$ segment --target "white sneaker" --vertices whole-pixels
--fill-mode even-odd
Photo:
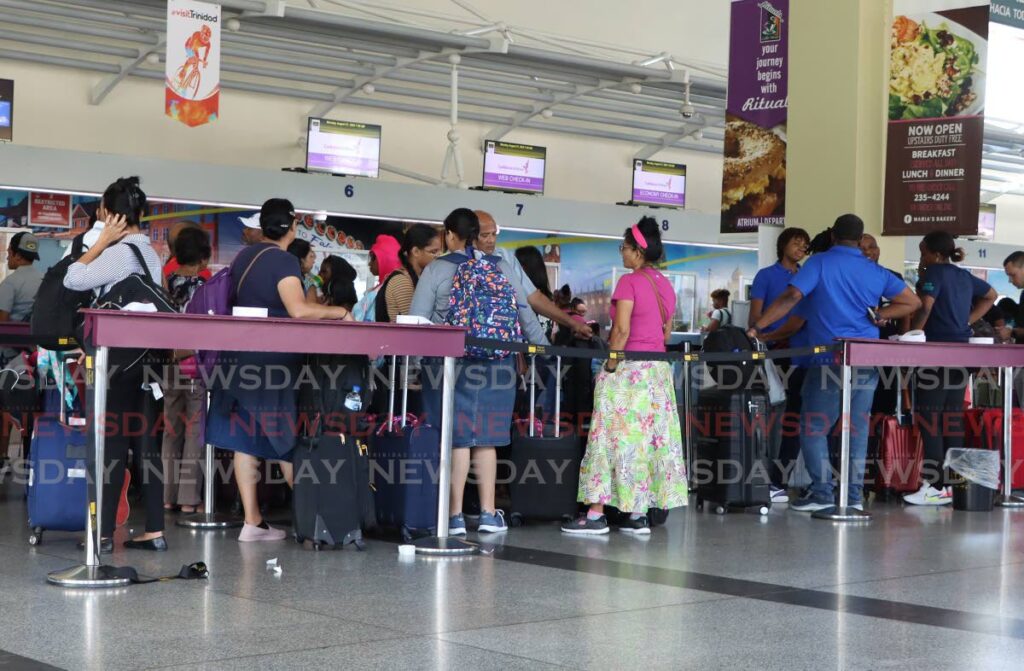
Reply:
[[[952,493],[950,488],[946,487],[940,490],[935,488],[926,482],[918,491],[911,494],[904,495],[903,499],[907,504],[926,506],[937,506],[952,504]]]
[[[789,496],[787,490],[784,488],[777,488],[774,486],[770,486],[770,496],[772,504],[782,504],[789,503]]]

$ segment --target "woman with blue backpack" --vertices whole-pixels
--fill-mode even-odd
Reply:
[[[409,313],[429,319],[434,324],[458,326],[467,329],[467,336],[509,342],[522,342],[524,335],[532,343],[546,343],[542,328],[527,304],[527,295],[507,262],[496,256],[477,256],[474,246],[481,228],[477,215],[469,209],[459,208],[450,213],[444,222],[444,243],[447,253],[425,267],[416,287]],[[453,536],[466,534],[466,523],[462,513],[464,489],[472,464],[477,482],[481,511],[478,531],[485,533],[505,532],[507,528],[503,513],[494,506],[497,463],[496,448],[509,445],[517,378],[515,359],[510,352],[471,346],[456,366],[449,532]],[[428,421],[439,426],[441,418],[441,360],[424,358],[422,371],[423,401]]]

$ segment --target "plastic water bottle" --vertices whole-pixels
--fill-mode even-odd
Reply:
[[[360,411],[362,407],[361,390],[361,386],[354,386],[352,390],[346,395],[344,404],[347,409],[354,412]]]

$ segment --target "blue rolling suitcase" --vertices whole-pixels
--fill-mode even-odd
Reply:
[[[406,422],[406,405],[403,398],[401,419],[393,413],[395,384],[390,386],[390,409],[385,422],[370,438],[371,475],[378,526],[399,530],[404,541],[435,534],[438,504],[438,482],[440,455],[440,431],[433,427]],[[408,364],[403,367],[403,389],[408,386]]]
[[[28,542],[33,545],[40,544],[44,530],[74,531],[84,531],[87,499],[87,475],[86,461],[88,442],[85,428],[74,428],[63,425],[56,416],[45,414],[37,418],[33,429],[32,448],[29,461],[28,500],[29,526],[33,529]]]

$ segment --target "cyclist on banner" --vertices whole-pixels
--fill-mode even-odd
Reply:
[[[185,46],[187,59],[184,65],[179,71],[179,79],[178,84],[179,88],[184,88],[184,82],[193,69],[198,72],[198,68],[200,61],[204,67],[206,67],[211,48],[211,38],[212,32],[209,26],[204,24],[199,31],[194,32],[185,42]],[[205,49],[203,57],[199,59],[199,51]]]

